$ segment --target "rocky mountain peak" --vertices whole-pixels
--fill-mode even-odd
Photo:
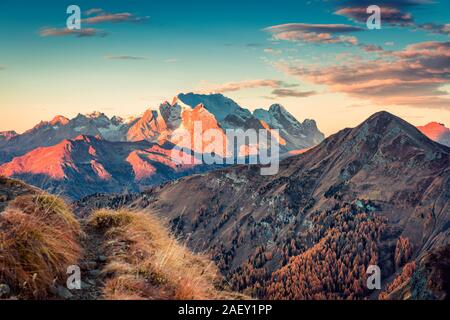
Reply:
[[[355,161],[359,162],[370,159],[377,163],[385,163],[399,161],[408,161],[408,163],[402,163],[403,166],[414,166],[414,162],[410,159],[426,159],[431,160],[435,159],[439,162],[444,161],[448,156],[450,149],[434,142],[430,140],[412,125],[400,118],[388,112],[382,111],[374,114],[358,126],[352,129],[345,129],[332,136],[326,140],[326,147],[321,151],[341,153],[345,154],[349,161]],[[341,154],[340,159],[344,158]]]
[[[278,104],[272,104],[269,108],[269,112],[274,113],[280,113],[287,112],[285,108],[282,105]]]
[[[61,115],[58,115],[54,117],[50,122],[51,125],[64,125],[68,124],[70,120],[67,118]]]
[[[244,111],[249,114],[251,113],[247,110],[242,108],[236,102],[231,99],[226,97],[221,94],[196,94],[191,92],[186,94],[181,93],[177,96],[180,101],[192,108],[194,108],[200,104],[203,104],[206,109],[216,117],[219,122],[223,121],[227,116],[231,114],[238,115]]]
[[[18,135],[16,131],[12,130],[8,131],[0,131],[0,141],[4,140],[8,140]]]
[[[99,111],[94,111],[88,114],[86,114],[87,117],[93,119],[101,118],[105,118],[105,117],[109,119],[105,114]]]
[[[418,126],[417,129],[418,129],[425,135],[432,140],[433,140],[439,143],[450,147],[450,129],[446,127],[443,123],[439,123],[439,122],[434,121],[422,126]]]

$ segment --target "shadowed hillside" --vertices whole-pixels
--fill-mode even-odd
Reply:
[[[260,176],[259,166],[238,166],[205,174],[182,178],[138,195],[115,196],[101,195],[89,197],[77,203],[82,215],[85,209],[128,205],[133,208],[147,208],[158,215],[170,220],[174,230],[181,235],[189,235],[188,245],[207,249],[234,289],[264,298],[291,299],[321,299],[376,298],[378,293],[365,290],[365,271],[369,264],[376,264],[381,268],[384,290],[401,272],[406,264],[415,261],[421,266],[425,257],[449,246],[450,196],[450,149],[429,139],[413,126],[401,119],[386,112],[375,114],[354,129],[345,129],[326,139],[319,145],[299,155],[282,160],[278,174],[271,176]],[[418,286],[422,291],[414,296],[440,297],[428,286]]]

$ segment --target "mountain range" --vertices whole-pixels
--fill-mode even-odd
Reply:
[[[276,299],[411,299],[448,298],[450,290],[448,283],[450,266],[450,148],[429,139],[411,124],[387,112],[378,112],[356,127],[342,130],[303,153],[281,161],[279,174],[261,177],[258,166],[234,166],[199,175],[193,175],[157,186],[139,194],[129,195],[93,195],[75,203],[79,215],[88,215],[92,209],[122,207],[143,208],[169,221],[173,229],[192,249],[209,252],[233,289],[261,298]],[[366,285],[367,276],[366,271],[370,264],[380,267],[382,279],[382,290],[369,290]]]
[[[64,140],[56,145],[48,147],[39,147],[22,156],[0,166],[0,175],[19,178],[33,185],[38,186],[57,194],[63,194],[74,199],[98,192],[139,192],[141,186],[154,185],[189,174],[212,169],[215,166],[196,166],[178,163],[171,158],[171,151],[174,145],[167,141],[161,144],[144,141],[134,142],[117,142],[104,140],[99,137],[81,135],[73,139]],[[191,154],[185,154],[185,156],[194,158]]]
[[[314,120],[305,119],[301,124],[281,105],[273,104],[268,110],[258,109],[252,112],[240,106],[232,100],[220,94],[202,95],[189,93],[177,95],[171,102],[164,102],[156,109],[148,109],[142,116],[126,119],[115,116],[110,118],[98,111],[87,115],[78,114],[73,120],[59,115],[50,121],[43,121],[31,129],[21,134],[13,132],[2,132],[0,136],[0,174],[10,177],[15,177],[53,192],[62,193],[72,198],[79,198],[95,192],[112,192],[139,191],[140,187],[157,184],[194,171],[204,171],[216,167],[201,165],[194,169],[175,163],[170,159],[170,151],[175,147],[191,150],[191,155],[203,153],[209,145],[186,145],[182,138],[184,131],[193,135],[195,122],[201,122],[203,132],[209,129],[216,129],[222,133],[226,142],[225,130],[232,129],[279,130],[277,137],[280,147],[280,153],[284,155],[313,146],[323,140],[324,136],[318,129]],[[248,156],[250,151],[244,150],[239,156]],[[226,157],[230,155],[224,153],[219,156]]]
[[[50,121],[43,121],[31,129],[19,135],[14,132],[2,132],[0,142],[0,164],[9,161],[14,157],[23,155],[38,147],[55,145],[65,139],[72,139],[80,135],[98,136],[110,141],[124,141],[133,142],[145,140],[151,142],[157,142],[176,139],[177,129],[189,129],[190,123],[197,120],[202,122],[204,130],[211,128],[217,128],[223,131],[227,129],[279,129],[282,151],[286,152],[291,150],[307,148],[320,142],[325,137],[317,128],[315,121],[307,119],[302,123],[299,122],[280,105],[274,104],[268,110],[258,109],[253,112],[241,107],[232,100],[220,94],[204,95],[189,93],[187,94],[180,94],[170,102],[164,102],[156,109],[148,109],[142,116],[126,119],[115,116],[110,118],[100,112],[96,112],[86,115],[78,114],[74,119],[69,119],[63,116],[57,116]]]

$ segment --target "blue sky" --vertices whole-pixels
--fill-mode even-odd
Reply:
[[[382,10],[382,26],[381,30],[370,30],[349,10],[368,6],[364,1],[121,1],[36,1],[32,2],[1,0],[0,5],[0,108],[0,130],[26,130],[40,120],[48,120],[58,113],[69,117],[99,109],[109,115],[139,114],[180,92],[222,92],[247,108],[266,107],[275,102],[283,103],[298,119],[314,118],[325,133],[330,134],[343,127],[355,125],[374,112],[383,109],[393,112],[414,123],[422,124],[432,120],[450,123],[448,96],[448,72],[441,72],[437,80],[430,71],[427,82],[403,74],[389,62],[395,60],[399,66],[412,66],[422,53],[433,56],[433,62],[428,59],[423,64],[438,63],[440,70],[448,68],[448,45],[435,45],[448,43],[449,1],[405,0],[377,1]],[[71,34],[58,35],[55,30],[63,30],[67,18],[66,9],[71,3],[81,7],[83,19],[127,13],[127,18],[119,22],[82,23],[82,29],[92,29],[97,35],[82,37]],[[346,71],[341,68],[347,66],[352,73],[368,64],[373,81],[356,88],[357,81],[344,78],[345,86],[338,83]],[[381,76],[373,69],[376,64],[390,71]],[[388,74],[392,79],[380,86],[376,81]],[[431,42],[425,47],[407,48],[415,44]],[[382,51],[368,51],[368,45],[380,47]],[[361,29],[356,31],[344,31],[342,26]],[[337,74],[333,79],[325,77],[326,73]],[[388,89],[388,83],[403,90]],[[433,23],[433,30],[426,28],[425,23]],[[99,9],[89,15],[90,9]],[[344,13],[335,13],[342,8]]]

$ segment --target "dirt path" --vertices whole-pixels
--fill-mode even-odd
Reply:
[[[83,258],[79,265],[81,269],[81,290],[70,290],[73,295],[71,299],[78,300],[94,300],[101,299],[104,284],[101,272],[106,263],[106,257],[102,251],[103,245],[103,235],[96,230],[87,225],[84,221],[79,221],[86,236],[80,241],[84,252]]]

